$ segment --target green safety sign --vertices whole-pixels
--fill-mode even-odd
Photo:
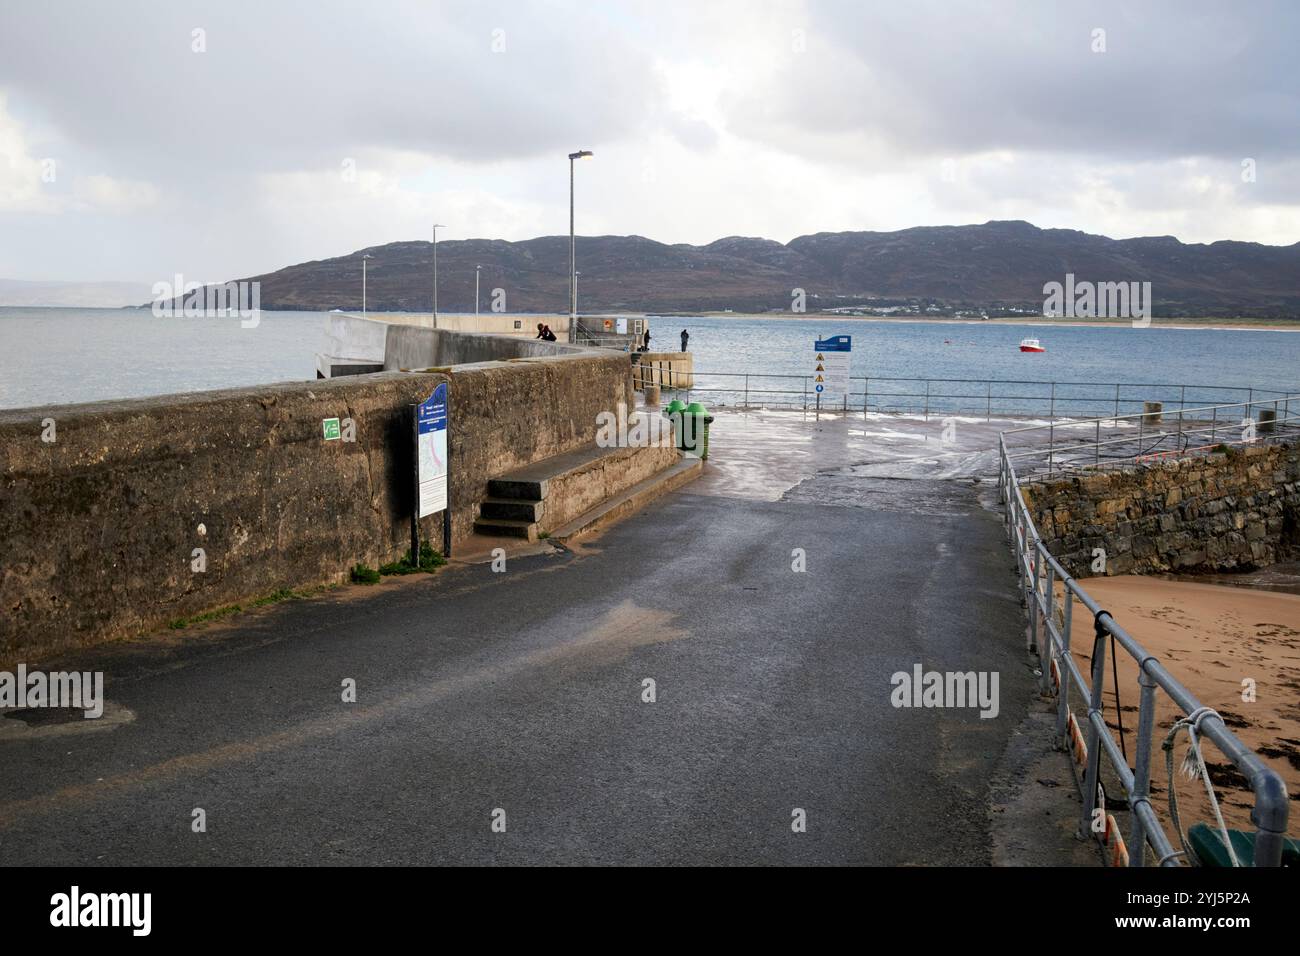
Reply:
[[[323,419],[323,428],[324,440],[328,441],[333,440],[339,440],[341,437],[340,420],[336,418]]]

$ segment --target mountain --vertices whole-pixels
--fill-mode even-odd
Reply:
[[[1077,282],[1150,282],[1155,315],[1300,318],[1300,243],[1283,247],[1231,241],[1187,245],[1170,236],[1117,240],[1067,229],[1041,229],[1023,221],[993,221],[979,225],[919,227],[890,232],[838,232],[801,236],[786,244],[759,238],[727,237],[702,246],[660,243],[641,236],[577,237],[579,306],[582,312],[789,311],[794,288],[806,289],[808,311],[832,308],[934,305],[932,312],[1043,310],[1043,285],[1073,273]],[[430,311],[432,307],[432,243],[411,240],[367,248],[343,257],[303,263],[249,279],[261,282],[261,304],[264,309],[351,310],[361,307],[361,257],[368,254],[368,308],[375,311]],[[481,265],[481,309],[490,310],[494,288],[505,290],[504,312],[562,312],[567,310],[568,236],[548,236],[517,242],[475,239],[439,242],[439,309],[449,312],[473,312],[475,265]]]

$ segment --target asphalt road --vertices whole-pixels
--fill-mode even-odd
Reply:
[[[110,647],[59,664],[105,670],[110,708],[103,722],[77,721],[0,739],[0,862],[7,864],[508,864],[988,864],[988,780],[1033,692],[1008,557],[996,516],[979,508],[969,484],[911,481],[889,493],[845,494],[841,480],[824,504],[813,479],[776,502],[679,493],[630,518],[578,552],[511,559],[504,574],[484,565],[447,567],[435,576],[338,591],[241,615],[232,624]],[[982,720],[975,709],[906,709],[890,706],[890,675],[920,663],[927,669],[1000,672],[1000,715]],[[341,701],[343,679],[356,680],[357,703]],[[807,573],[791,571],[794,548],[806,550]],[[192,832],[193,809],[206,813],[206,833]],[[796,807],[806,813],[806,833],[791,829]],[[655,703],[642,701],[646,677],[655,680]],[[505,813],[505,832],[492,831],[496,809]]]

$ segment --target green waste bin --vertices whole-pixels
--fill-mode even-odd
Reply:
[[[683,448],[683,417],[687,406],[679,399],[673,399],[663,410],[664,415],[672,424],[674,432],[674,446],[680,450]]]
[[[693,402],[683,411],[679,447],[682,451],[697,454],[703,459],[708,457],[708,427],[714,418],[708,415],[704,406],[697,402]]]

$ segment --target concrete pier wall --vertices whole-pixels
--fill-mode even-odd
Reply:
[[[522,358],[538,358],[551,356],[583,354],[585,350],[565,344],[497,335],[460,333],[439,329],[395,325],[388,328],[383,360],[385,370],[417,369],[493,361],[507,361]]]
[[[355,562],[375,566],[398,558],[409,550],[412,470],[409,405],[425,398],[440,381],[451,381],[453,538],[468,536],[490,477],[594,441],[598,414],[632,398],[627,356],[567,352],[543,357],[460,366],[448,373],[384,373],[186,395],[0,411],[0,661],[31,660],[64,649],[136,632],[285,589],[346,580]],[[441,547],[442,515],[424,519],[420,534]],[[325,441],[322,422],[341,418],[344,439]]]
[[[636,390],[643,390],[647,384],[660,386],[664,389],[692,388],[694,384],[693,371],[693,357],[691,352],[648,352],[639,354],[639,359],[633,370]]]

